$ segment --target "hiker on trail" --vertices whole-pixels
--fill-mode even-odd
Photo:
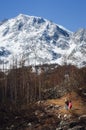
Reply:
[[[65,109],[68,110],[69,103],[68,99],[65,99]]]
[[[68,109],[71,109],[72,107],[72,103],[70,99],[68,106]]]

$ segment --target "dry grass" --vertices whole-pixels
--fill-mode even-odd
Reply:
[[[84,101],[83,103],[83,99],[77,94],[78,93],[72,92],[68,94],[67,94],[62,97],[58,99],[47,100],[45,104],[48,105],[52,105],[50,104],[62,106],[60,107],[62,108],[56,111],[59,111],[59,113],[64,114],[69,114],[67,113],[78,116],[85,114],[86,114],[86,105]],[[65,110],[64,106],[65,104],[64,105],[65,98],[67,98],[72,101],[72,104],[73,106],[71,110]]]

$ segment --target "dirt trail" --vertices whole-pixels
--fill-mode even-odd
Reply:
[[[59,113],[64,114],[70,113],[73,114],[75,113],[76,114],[79,116],[84,115],[86,115],[86,105],[82,98],[76,93],[74,92],[69,93],[71,94],[67,94],[62,97],[58,99],[54,99],[48,100],[45,102],[45,105],[52,105],[50,104],[54,105],[58,105],[61,106],[61,109],[59,109]],[[72,101],[72,104],[73,106],[71,110],[65,110],[64,106],[65,104],[64,105],[65,98],[66,98]]]

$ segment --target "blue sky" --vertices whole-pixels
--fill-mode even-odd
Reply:
[[[71,31],[76,31],[80,28],[86,28],[86,0],[0,0],[0,21],[6,18],[12,18],[20,14],[20,13],[29,15],[34,16],[39,16],[45,18],[54,22],[63,26]]]

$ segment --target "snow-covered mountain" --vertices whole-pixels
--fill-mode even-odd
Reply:
[[[47,20],[40,17],[36,17],[21,14],[16,17],[12,19],[5,20],[1,22],[0,23],[0,67],[2,67],[4,63],[4,67],[8,67],[8,69],[11,64],[15,64],[16,60],[18,65],[22,62],[26,65],[35,65],[48,63],[49,64],[54,63],[61,64],[59,65],[63,64],[63,61],[76,65],[80,67],[86,65],[86,31],[85,29],[81,29],[78,31],[74,33],[66,29],[60,25],[58,25],[52,22]]]

